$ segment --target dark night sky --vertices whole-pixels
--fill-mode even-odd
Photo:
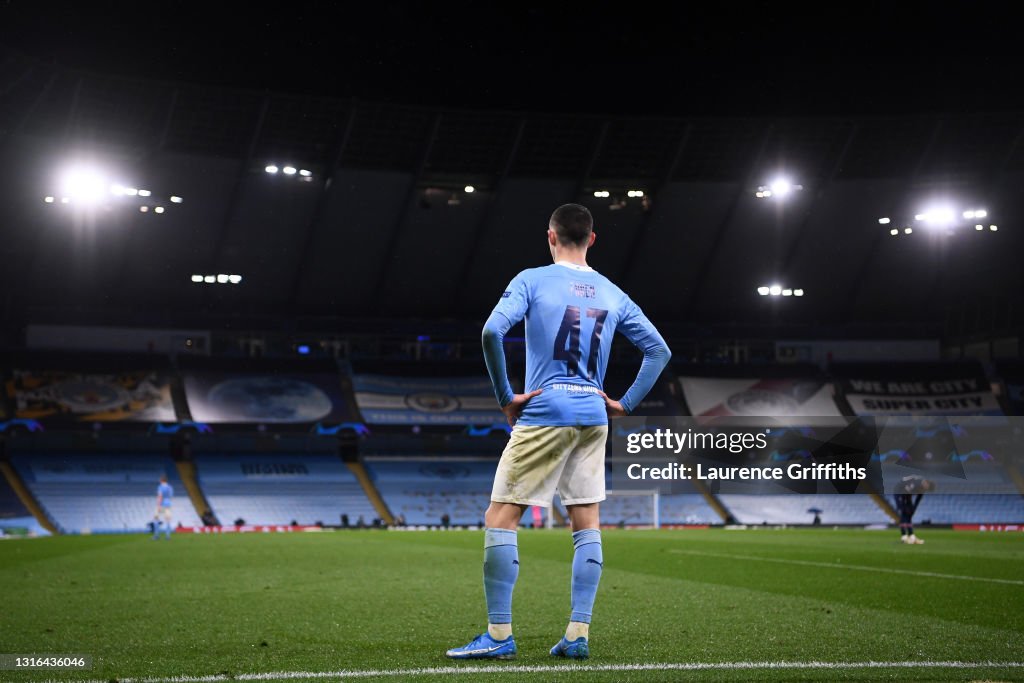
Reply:
[[[1024,109],[1024,88],[1019,87],[1020,49],[1008,3],[963,2],[797,3],[760,2],[738,3],[670,3],[408,3],[388,1],[364,3],[291,2],[257,7],[233,2],[56,2],[9,0],[0,2],[0,46],[11,51],[72,67],[134,76],[388,101],[469,107],[640,114],[847,114]]]

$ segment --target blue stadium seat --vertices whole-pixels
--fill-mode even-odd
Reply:
[[[496,460],[470,459],[433,459],[371,458],[366,460],[366,466],[393,515],[403,515],[408,525],[436,525],[441,523],[441,515],[448,514],[452,525],[476,525],[483,522],[485,510],[488,506],[494,474],[497,464]]]
[[[215,455],[196,455],[195,460],[200,484],[215,514],[223,525],[229,525],[240,518],[247,524],[286,525],[294,521],[301,525],[323,524],[338,525],[342,514],[347,514],[353,526],[361,515],[368,525],[378,515],[356,478],[337,456],[310,454],[219,454]]]
[[[172,460],[164,455],[142,454],[98,456],[94,455],[35,454],[13,456],[11,461],[48,516],[62,533],[129,533],[146,531],[154,516],[157,486],[161,474],[166,474],[175,491],[172,521],[188,526],[199,525],[199,520]]]

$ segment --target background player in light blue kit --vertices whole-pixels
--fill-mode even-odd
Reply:
[[[173,488],[168,482],[166,475],[161,475],[160,479],[160,483],[157,489],[157,499],[154,523],[154,532],[153,539],[158,540],[161,527],[163,524],[166,540],[170,539],[172,529],[171,520],[171,516],[173,492]]]
[[[486,322],[482,337],[486,363],[499,403],[513,429],[497,469],[485,523],[484,583],[489,622],[487,631],[466,645],[448,650],[451,658],[511,658],[518,652],[512,633],[511,601],[519,568],[517,529],[526,506],[549,507],[556,489],[568,511],[573,534],[574,553],[571,589],[571,615],[565,634],[551,650],[551,655],[581,659],[589,656],[589,626],[603,563],[598,503],[605,499],[605,447],[608,417],[631,413],[652,387],[671,356],[665,341],[639,308],[620,288],[588,266],[585,255],[596,239],[590,210],[575,203],[560,206],[550,217],[547,239],[554,264],[521,272],[511,282]],[[617,330],[644,352],[637,379],[618,402],[605,395],[602,388],[613,338]],[[510,327],[526,318],[526,378],[524,394],[514,394],[507,377],[503,340]]]

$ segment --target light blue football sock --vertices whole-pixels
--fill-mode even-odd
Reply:
[[[165,536],[168,541],[171,537],[171,534],[173,529],[171,521],[165,521],[166,528],[165,529]]]
[[[573,533],[574,555],[571,588],[571,605],[572,611],[570,620],[576,622],[590,623],[595,599],[603,567],[603,556],[600,529],[585,529]]]
[[[153,524],[153,540],[159,540],[160,527],[161,523],[158,519],[154,519]]]
[[[493,624],[509,624],[512,620],[512,598],[514,586],[519,572],[517,537],[517,531],[502,529],[487,529],[485,533],[484,574],[484,586],[489,622]]]

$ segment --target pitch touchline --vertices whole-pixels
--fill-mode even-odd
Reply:
[[[846,569],[910,575],[926,577],[995,583],[1011,585],[1024,586],[1024,580],[1014,580],[939,573],[933,572],[908,570],[861,565],[854,565],[754,556],[679,549],[669,549],[670,553],[744,560],[750,560],[839,569]]]
[[[120,683],[214,683],[228,681],[304,680],[334,678],[410,677],[446,675],[540,673],[561,671],[582,672],[677,671],[802,669],[856,669],[923,668],[977,669],[982,668],[1024,668],[1024,662],[964,662],[960,661],[852,662],[767,662],[661,663],[545,666],[541,665],[505,665],[498,663],[490,665],[449,666],[383,670],[344,670],[321,672],[284,671],[280,672],[227,674],[203,676],[185,676],[111,679],[80,682],[85,683],[108,683],[112,679]]]

